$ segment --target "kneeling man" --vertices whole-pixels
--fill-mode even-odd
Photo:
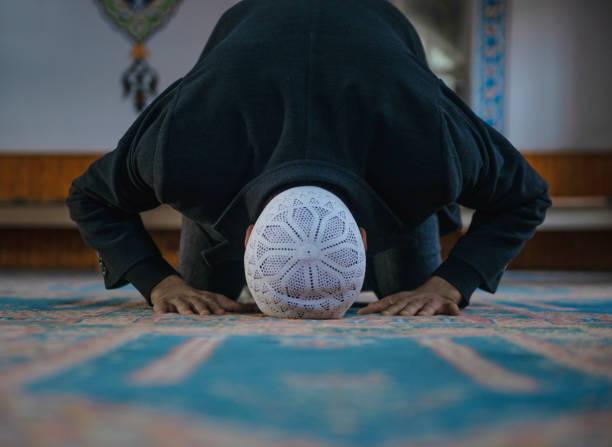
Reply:
[[[458,314],[477,287],[494,293],[506,267],[543,220],[550,203],[547,184],[504,137],[477,117],[427,66],[421,42],[409,21],[387,0],[243,0],[221,17],[194,68],[171,85],[141,114],[112,151],[93,163],[72,185],[67,203],[86,243],[98,252],[107,289],[132,283],[157,311],[202,314],[251,311],[250,307],[235,301],[246,282],[262,311],[274,316],[328,318],[341,317],[362,289],[374,291],[380,299],[359,312],[404,315]],[[174,269],[164,259],[143,226],[138,213],[161,205],[167,203],[183,215],[178,269]],[[470,226],[443,263],[440,257],[439,237],[461,228],[458,203],[476,210]]]

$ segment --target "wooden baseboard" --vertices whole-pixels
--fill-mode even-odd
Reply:
[[[0,268],[81,269],[98,269],[96,253],[86,246],[77,230],[67,229],[0,229]],[[612,229],[599,231],[557,231],[537,232],[533,238],[526,243],[518,257],[510,264],[509,269],[580,270],[612,270],[612,250],[604,248],[612,246]],[[178,260],[178,253],[180,230],[154,230],[150,233],[166,259],[176,267]],[[458,232],[441,238],[443,259],[462,234]]]

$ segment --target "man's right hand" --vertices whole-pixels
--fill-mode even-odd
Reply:
[[[255,312],[258,307],[254,304],[241,304],[223,295],[192,288],[179,275],[170,275],[154,287],[151,293],[151,299],[155,312],[160,313],[178,313],[184,315],[207,315],[212,314],[223,315],[225,311],[246,313],[251,312]]]

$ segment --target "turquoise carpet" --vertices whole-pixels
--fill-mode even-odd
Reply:
[[[251,446],[369,446],[612,445],[612,273],[584,273],[508,272],[497,294],[476,293],[469,308],[460,317],[403,317],[357,316],[353,308],[342,321],[297,321],[240,315],[189,317],[153,314],[132,287],[105,292],[98,274],[27,274],[0,272],[0,445]]]

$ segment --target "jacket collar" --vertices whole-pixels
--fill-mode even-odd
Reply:
[[[286,188],[305,184],[321,186],[336,193],[347,202],[347,206],[352,212],[358,225],[366,229],[368,236],[368,255],[374,255],[395,245],[399,239],[406,238],[405,225],[366,182],[357,174],[336,164],[324,161],[312,160],[299,160],[285,163],[268,170],[252,180],[238,193],[213,225],[201,225],[215,242],[201,253],[206,262],[210,265],[225,261],[242,259],[244,252],[243,240],[247,224],[255,222],[267,199]]]

